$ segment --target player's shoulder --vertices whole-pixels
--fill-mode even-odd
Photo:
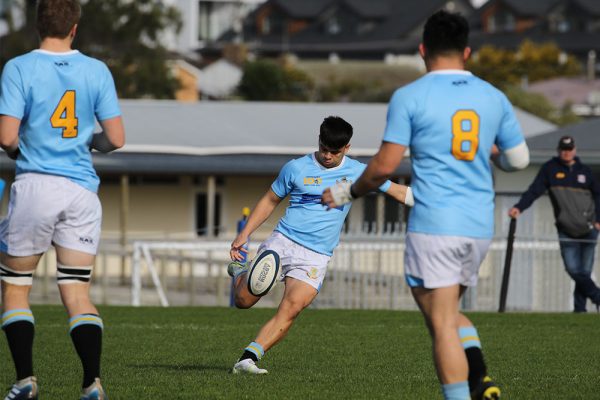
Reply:
[[[430,76],[427,74],[407,84],[396,89],[393,93],[391,98],[394,98],[406,95],[411,94],[415,92],[421,91],[427,87],[431,84]]]
[[[344,155],[344,166],[346,166],[352,168],[361,167],[367,165],[358,160],[346,155],[345,157]]]
[[[503,91],[498,88],[489,82],[475,75],[471,75],[471,79],[474,85],[476,85],[483,91],[485,91],[491,95],[503,100],[507,100],[507,98]]]
[[[78,50],[77,56],[82,62],[88,65],[93,68],[96,68],[100,70],[108,70],[108,66],[103,61],[88,55],[79,51]]]
[[[303,156],[296,158],[290,160],[285,163],[282,169],[292,172],[299,171],[313,164],[312,155],[308,154]]]
[[[18,56],[16,56],[8,61],[6,63],[4,68],[7,69],[6,68],[10,69],[12,67],[16,67],[20,68],[27,65],[32,63],[32,61],[36,60],[38,56],[34,51],[32,51]]]

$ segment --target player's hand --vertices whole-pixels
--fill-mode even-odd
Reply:
[[[514,218],[516,218],[515,219],[519,217],[521,212],[518,208],[514,207],[512,207],[508,212],[509,217]]]
[[[244,247],[248,242],[248,237],[245,235],[239,234],[232,243],[230,251],[230,256],[233,261],[240,261],[244,260],[245,256],[249,251]]]
[[[329,209],[337,207],[347,203],[350,203],[353,199],[350,191],[351,183],[346,181],[338,182],[334,185],[326,189],[323,193],[321,199],[321,203]]]
[[[594,225],[595,229],[600,231],[600,224],[599,222],[595,222]]]

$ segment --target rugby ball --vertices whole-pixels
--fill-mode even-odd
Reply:
[[[276,283],[280,268],[280,257],[274,250],[266,250],[261,253],[253,260],[249,269],[248,278],[248,289],[251,294],[258,297],[266,295]]]

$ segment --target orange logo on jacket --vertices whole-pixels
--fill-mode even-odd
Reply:
[[[564,179],[566,175],[564,174],[566,173],[561,172],[557,172],[559,173],[556,173],[555,177],[558,179]]]

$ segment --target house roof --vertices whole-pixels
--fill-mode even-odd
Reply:
[[[292,17],[299,18],[314,18],[325,8],[331,3],[337,0],[272,0],[268,3],[279,6],[285,13]]]
[[[592,81],[585,78],[579,77],[571,78],[561,77],[537,82],[530,84],[527,90],[534,93],[538,93],[544,95],[555,108],[560,108],[568,103],[577,104],[583,104],[588,102],[590,94],[594,92],[600,93],[600,79],[596,79]]]
[[[597,16],[600,15],[600,2],[596,0],[572,0],[575,4],[579,5],[581,8],[590,13]]]
[[[553,7],[563,0],[497,0],[495,1],[491,0],[482,7],[482,10],[499,3],[504,4],[520,16],[543,16]]]
[[[392,3],[388,0],[371,0],[367,1],[361,0],[344,0],[344,3],[352,9],[358,14],[366,18],[381,18],[385,17],[390,14]]]
[[[314,151],[317,147],[319,127],[324,118],[330,115],[340,115],[354,126],[354,133],[350,155],[364,161],[368,160],[379,148],[385,126],[387,104],[327,103],[222,102],[207,102],[187,103],[153,100],[122,100],[121,105],[128,143],[121,149],[109,155],[94,153],[94,163],[99,173],[135,172],[204,174],[208,173],[231,174],[276,174],[280,167],[288,160]],[[518,109],[517,116],[527,137],[531,137],[553,130],[556,126]],[[411,164],[403,162],[397,174],[409,174]],[[0,160],[0,167],[13,167],[4,155]]]
[[[383,53],[391,52],[398,53],[415,52],[420,39],[411,36],[420,36],[420,27],[432,13],[448,4],[448,0],[328,0],[322,2],[325,6],[318,12],[311,16],[308,26],[296,33],[283,37],[281,33],[257,36],[255,28],[251,22],[255,19],[256,13],[246,19],[244,36],[250,49],[267,53],[279,53],[285,51],[306,54],[328,54],[332,52],[357,54],[371,54],[379,56]],[[325,15],[336,10],[350,10],[365,22],[377,20],[372,29],[361,32],[357,29],[343,29],[339,34],[329,35],[324,33],[324,26],[327,22]],[[468,18],[474,10],[469,0],[455,0],[453,3],[458,10],[463,10]],[[212,46],[217,49],[233,37],[231,32],[227,32]],[[286,0],[291,4],[302,3],[303,0]],[[278,4],[278,0],[271,0],[271,4]],[[211,51],[213,48],[208,48],[203,51]],[[413,34],[418,31],[418,35]]]
[[[600,118],[593,118],[580,123],[567,126],[543,135],[532,137],[526,140],[530,149],[532,162],[542,163],[546,161],[551,157],[556,155],[556,150],[559,139],[563,136],[572,136],[577,146],[577,154],[587,163],[591,165],[600,165],[600,134]]]

